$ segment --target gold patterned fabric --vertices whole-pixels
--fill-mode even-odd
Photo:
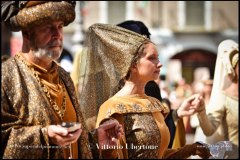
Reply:
[[[16,57],[32,69],[34,69],[40,79],[41,83],[45,85],[49,91],[51,99],[51,100],[55,101],[59,108],[59,110],[63,110],[64,107],[62,106],[64,101],[64,98],[66,98],[66,103],[65,110],[62,121],[61,119],[61,118],[56,111],[54,111],[54,115],[57,120],[57,124],[59,124],[63,121],[66,122],[76,122],[77,120],[76,113],[74,108],[71,102],[71,100],[69,96],[65,90],[66,90],[65,85],[61,83],[62,81],[59,76],[58,72],[58,68],[59,66],[55,63],[54,62],[52,68],[48,71],[40,66],[36,64],[29,62],[28,63],[20,52]],[[70,157],[70,150],[72,153],[74,159],[78,158],[78,146],[77,142],[70,145],[72,146],[71,151],[69,147],[63,147],[64,160]]]
[[[97,116],[100,105],[109,98],[115,94],[118,89],[118,84],[121,79],[126,76],[126,74],[130,67],[131,63],[139,48],[143,42],[148,40],[146,37],[118,26],[106,24],[95,24],[89,27],[89,32],[87,38],[87,52],[84,53],[84,64],[85,66],[83,70],[81,67],[79,75],[81,75],[80,106],[81,106],[88,126],[95,126]]]
[[[165,116],[168,114],[169,110],[168,108],[161,104],[161,102],[154,98],[144,95],[130,95],[126,96],[115,96],[106,101],[100,108],[96,127],[98,127],[104,119],[111,117],[115,118],[122,124],[124,128],[125,136],[119,140],[118,152],[119,158],[140,158],[145,159],[158,158],[162,158],[165,150],[167,149],[170,138],[169,130],[164,121]]]
[[[118,158],[123,159],[187,159],[192,155],[196,155],[196,144],[192,144],[186,145],[180,148],[174,149],[168,149],[168,145],[170,140],[170,135],[169,130],[164,120],[169,112],[169,108],[164,106],[161,102],[154,98],[146,95],[128,95],[124,96],[114,96],[105,102],[100,108],[96,128],[105,120],[111,117],[117,119],[119,123],[123,125],[125,136],[119,139],[118,144],[115,148],[115,153],[108,146],[104,146],[105,150],[101,151],[102,157],[114,157],[117,151]]]
[[[49,144],[49,140],[47,134],[44,132],[43,127],[54,124],[58,124],[60,120],[51,106],[48,98],[42,89],[32,72],[23,61],[15,57],[13,57],[2,64],[1,89],[1,128],[2,152],[1,158],[16,159],[27,159],[25,158],[34,159],[48,159],[52,158],[55,159],[64,158],[63,148]],[[80,109],[73,84],[69,74],[55,63],[55,66],[60,77],[64,84],[68,98],[71,102],[66,102],[72,104],[74,110],[65,112],[68,114],[73,114],[72,116],[74,119],[74,111],[76,116],[76,120],[82,124],[83,130],[78,141],[78,158],[93,158],[89,147],[88,136],[85,127],[84,121]],[[67,115],[64,120],[69,119]]]
[[[31,26],[39,25],[44,22],[54,20],[61,20],[64,22],[64,26],[66,26],[70,23],[75,19],[75,1],[4,1],[1,5],[2,10],[1,15],[1,20],[9,26],[10,30],[15,31],[19,31]]]
[[[65,26],[67,25],[75,19],[75,14],[74,7],[69,3],[65,1],[60,1],[62,2],[52,2],[42,3],[35,6],[31,6],[20,10],[16,17],[18,23],[21,27],[22,29],[33,26],[38,25],[48,20],[63,20]]]

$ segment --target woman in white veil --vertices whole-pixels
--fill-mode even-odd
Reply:
[[[225,40],[219,44],[214,77],[213,87],[209,104],[209,108],[211,109],[207,116],[205,108],[200,110],[198,116],[200,123],[201,127],[205,135],[208,136],[212,135],[217,129],[221,124],[223,128],[223,132],[224,140],[230,141],[232,146],[223,146],[226,148],[225,157],[223,158],[238,158],[238,98],[238,82],[239,78],[238,69],[238,53],[239,51],[237,43],[231,40]]]

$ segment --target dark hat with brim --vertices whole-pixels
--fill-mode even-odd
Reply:
[[[129,20],[125,21],[121,23],[120,23],[116,25],[132,31],[137,33],[143,35],[147,36],[147,38],[150,38],[150,34],[151,35],[148,29],[144,23],[140,21]]]

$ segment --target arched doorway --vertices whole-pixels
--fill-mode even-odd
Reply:
[[[200,49],[188,49],[190,50],[185,50],[176,54],[172,57],[169,59],[177,59],[181,61],[182,65],[182,76],[186,81],[188,83],[192,83],[194,79],[194,70],[200,67],[206,67],[209,69],[210,73],[210,78],[213,78],[215,65],[216,59],[217,54],[206,50]]]

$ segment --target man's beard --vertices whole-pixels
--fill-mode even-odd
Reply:
[[[50,50],[45,48],[36,48],[36,50],[35,48],[33,52],[34,56],[36,56],[38,58],[48,57],[52,59],[57,60],[60,56],[63,49],[61,47],[61,50],[57,51]]]
[[[36,46],[38,45],[34,44],[33,47],[34,45],[33,50],[34,57],[35,56],[38,58],[48,57],[52,59],[57,60],[60,56],[63,50],[62,44],[60,45],[59,44],[59,42],[58,41],[55,41],[51,42],[48,44],[47,45],[45,48],[40,48]],[[59,46],[61,46],[59,50],[53,50],[47,49],[54,46]]]

